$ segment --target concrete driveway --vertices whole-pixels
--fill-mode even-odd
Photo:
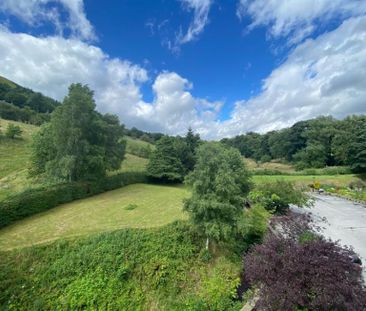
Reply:
[[[312,194],[315,200],[314,207],[306,210],[312,213],[315,224],[321,226],[323,235],[335,241],[339,240],[341,244],[351,246],[360,257],[362,261],[364,273],[364,279],[366,279],[366,210],[366,206],[361,204],[356,203],[340,198],[323,194]],[[322,220],[325,216],[326,221]]]

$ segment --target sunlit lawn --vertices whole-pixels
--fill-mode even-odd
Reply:
[[[186,215],[182,212],[182,200],[189,196],[189,191],[182,186],[166,186],[142,184],[135,184],[85,199],[62,205],[46,212],[29,217],[1,230],[0,231],[0,250],[15,248],[52,241],[61,238],[65,238],[129,227],[134,228],[158,227],[179,219],[185,219]]]

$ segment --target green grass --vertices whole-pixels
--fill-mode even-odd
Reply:
[[[126,148],[128,153],[129,149],[130,148],[133,146],[147,147],[150,146],[153,150],[155,147],[155,146],[148,142],[147,142],[127,136],[125,136],[124,139],[126,140],[127,144]]]
[[[142,172],[146,170],[147,162],[148,164],[148,159],[143,158],[130,154],[127,153],[123,162],[122,163],[121,168],[120,170],[111,172],[113,174],[121,172],[130,172],[128,171],[137,172]]]
[[[322,184],[332,185],[339,186],[349,185],[353,181],[359,180],[359,176],[352,174],[348,174],[344,175],[316,175],[318,176],[304,175],[254,175],[252,180],[256,183],[267,182],[278,180],[283,180],[290,181],[294,182],[298,184],[305,185],[311,184],[314,180],[314,179],[318,181]]]
[[[290,164],[286,164],[273,160],[270,162],[261,163],[249,158],[244,158],[244,161],[249,169],[254,171],[259,170],[269,170],[278,171],[284,173],[293,173],[295,172],[295,168]]]
[[[11,123],[20,126],[23,132],[22,134],[22,138],[18,139],[14,139],[0,138],[0,201],[9,194],[19,191],[32,185],[33,181],[26,178],[28,174],[27,170],[31,153],[30,146],[32,134],[37,131],[38,127],[36,126],[19,122],[0,119],[0,128],[4,134],[9,123]]]
[[[4,77],[0,76],[0,82],[1,84],[5,84],[13,88],[15,88],[17,85],[13,82],[9,80]]]
[[[189,191],[183,187],[140,184],[135,184],[88,198],[59,206],[48,211],[32,216],[0,230],[0,250],[4,250],[52,241],[61,238],[66,238],[124,228],[144,228],[161,226],[180,219],[185,219],[186,215],[182,211],[183,199],[189,196]],[[132,204],[134,209],[128,210]]]
[[[10,123],[20,126],[23,132],[21,139],[12,139],[0,138],[0,201],[9,195],[22,191],[25,189],[40,186],[40,181],[28,178],[28,170],[31,152],[30,147],[32,136],[38,129],[40,127],[20,122],[0,119],[0,128],[3,133],[5,132],[8,125]],[[109,174],[114,174],[122,172],[144,172],[149,159],[142,158],[132,154],[126,153],[125,159],[122,163],[120,170],[109,172]],[[125,137],[127,141],[127,151],[135,146],[140,146],[145,147],[150,146],[153,150],[154,146],[144,141],[133,139],[129,137]]]

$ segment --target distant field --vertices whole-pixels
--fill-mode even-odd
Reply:
[[[129,152],[133,146],[148,147],[148,146],[153,149],[155,149],[155,146],[150,143],[137,139],[131,138],[133,137],[125,136],[126,142],[127,142],[127,146],[126,150],[129,154]]]
[[[252,170],[262,170],[266,169],[271,170],[275,170],[286,173],[290,173],[295,172],[295,170],[293,166],[289,164],[285,164],[278,162],[274,161],[262,163],[256,162],[255,160],[247,158],[244,158],[244,161],[249,169]]]
[[[351,182],[360,179],[356,175],[350,174],[345,175],[322,175],[314,176],[308,175],[306,176],[302,175],[296,176],[298,175],[261,175],[253,176],[254,183],[269,182],[279,180],[283,180],[292,181],[298,184],[307,185],[311,183],[314,179],[318,181],[322,184],[326,184],[328,185],[332,184],[336,186],[343,186],[347,185]]]
[[[112,172],[112,174],[114,173],[131,171],[138,172],[142,172],[146,170],[147,162],[148,164],[148,159],[143,158],[130,154],[126,154],[120,170]]]
[[[65,238],[124,228],[142,228],[162,226],[175,220],[187,218],[182,210],[182,200],[189,196],[189,191],[183,187],[164,186],[141,184],[135,184],[85,199],[62,205],[43,213],[27,218],[1,230],[0,231],[0,250],[22,247],[52,241],[61,238]]]

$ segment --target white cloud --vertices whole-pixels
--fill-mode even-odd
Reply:
[[[327,22],[332,18],[340,18],[344,19],[362,15],[366,13],[366,1],[361,0],[240,0],[238,5],[237,14],[240,18],[248,16],[252,19],[249,30],[259,26],[264,26],[269,27],[269,35],[275,38],[282,37],[289,37],[289,44],[295,44],[307,37],[316,29],[316,25]]]
[[[246,101],[238,101],[230,119],[222,124],[222,134],[229,136],[251,130],[263,132],[288,126],[298,121],[307,119],[322,115],[332,115],[339,118],[344,117],[349,114],[355,114],[366,113],[366,17],[348,19],[336,30],[322,35],[315,39],[309,39],[291,52],[286,61],[271,73],[264,81],[261,94]]]
[[[189,92],[193,86],[189,81],[172,72],[164,72],[159,74],[153,83],[152,88],[155,96],[152,103],[143,102],[140,86],[148,81],[148,75],[145,69],[139,66],[123,60],[109,57],[99,48],[77,40],[58,37],[47,37],[39,38],[26,34],[17,34],[0,28],[0,74],[19,84],[42,92],[47,95],[60,100],[66,95],[68,86],[72,83],[79,82],[89,85],[94,91],[98,110],[117,114],[123,123],[130,127],[135,126],[144,130],[157,131],[173,134],[183,134],[190,125],[209,135],[214,134],[209,132],[207,125],[214,122],[222,103],[211,103],[204,99],[196,98]]]
[[[165,132],[171,134],[181,134],[185,133],[189,126],[198,130],[205,136],[210,137],[214,137],[215,129],[210,133],[210,127],[214,127],[218,125],[216,121],[218,113],[223,103],[219,102],[210,102],[204,99],[194,97],[190,92],[193,86],[188,80],[183,78],[176,73],[172,72],[163,72],[157,76],[152,87],[155,95],[154,101],[151,105],[147,104],[142,105],[146,113],[142,115],[146,120],[153,120],[156,124],[160,124],[160,128]]]
[[[222,102],[211,102],[203,98],[198,98],[193,95],[193,83],[174,72],[162,72],[153,80],[152,87],[154,98],[150,103],[144,101],[141,90],[141,85],[150,81],[147,71],[140,66],[118,58],[111,58],[99,48],[76,39],[67,39],[59,37],[44,37],[38,38],[30,35],[13,33],[0,27],[0,74],[20,84],[61,100],[67,92],[69,83],[78,82],[89,84],[94,91],[98,109],[103,112],[116,113],[128,127],[135,126],[143,130],[160,131],[171,134],[183,134],[190,125],[205,138],[220,138],[226,136],[232,136],[249,131],[266,131],[289,126],[298,121],[308,119],[323,114],[329,114],[339,118],[351,113],[366,113],[366,16],[348,19],[338,28],[315,39],[309,39],[295,48],[284,62],[278,67],[264,80],[261,93],[255,97],[237,102],[229,120],[217,121]]]
[[[86,40],[95,40],[96,36],[92,26],[86,17],[84,10],[83,0],[5,0],[1,0],[0,5],[0,11],[15,16],[30,26],[36,27],[46,22],[49,22],[53,24],[58,34],[62,35],[65,30],[69,30],[72,36]],[[62,10],[67,10],[68,18],[66,21],[62,16]]]
[[[192,11],[192,9],[194,14],[193,19],[188,28],[187,32],[185,33],[180,32],[177,37],[175,44],[173,48],[178,49],[180,45],[185,44],[198,38],[198,37],[203,31],[205,27],[208,22],[208,16],[210,8],[212,4],[212,0],[180,0],[182,4],[187,10]]]

